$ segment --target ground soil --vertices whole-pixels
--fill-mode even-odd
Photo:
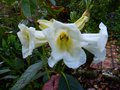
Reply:
[[[119,57],[120,53],[120,47],[117,45],[116,44],[117,41],[115,40],[111,40],[107,43],[106,48],[107,52],[106,59],[102,62],[98,64],[91,64],[89,70],[88,69],[88,68],[81,73],[81,70],[80,73],[82,75],[78,76],[77,76],[80,82],[85,89],[86,90],[120,90],[120,55]]]

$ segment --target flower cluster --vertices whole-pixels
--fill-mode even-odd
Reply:
[[[49,21],[45,20],[38,20],[39,26],[42,30],[42,31],[37,30],[36,31],[34,27],[28,27],[23,24],[19,24],[18,26],[20,30],[17,34],[21,42],[22,46],[22,50],[23,58],[25,58],[30,55],[32,54],[33,49],[34,49],[48,42],[52,50],[51,55],[48,59],[48,64],[51,68],[52,67],[58,62],[61,60],[70,68],[74,68],[73,69],[77,68],[82,65],[86,62],[86,54],[83,48],[87,50],[93,54],[94,56],[93,63],[97,63],[104,60],[106,55],[106,50],[105,48],[108,37],[107,28],[102,22],[99,25],[100,30],[99,33],[94,33],[96,34],[90,33],[81,33],[80,29],[82,29],[87,21],[89,19],[86,17],[82,17],[82,19],[79,19],[77,22],[73,23],[63,23],[59,21],[53,20]]]

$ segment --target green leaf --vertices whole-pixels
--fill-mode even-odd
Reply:
[[[84,0],[84,3],[87,4],[89,2],[86,0]]]
[[[91,9],[92,8],[91,4],[92,0],[84,0],[84,2],[86,6],[87,9]]]
[[[72,11],[71,13],[70,11],[70,22],[74,23],[76,21],[78,21],[76,20],[80,17],[79,16],[76,11]]]
[[[22,0],[21,4],[22,2],[22,6],[21,9],[22,7],[22,11],[24,15],[24,16],[28,18],[28,17],[32,17],[31,16],[30,4],[29,0]]]
[[[2,66],[4,62],[0,62],[0,68]]]
[[[32,80],[35,80],[46,74],[46,72],[40,72],[38,73],[34,76]]]
[[[5,39],[2,39],[2,47],[4,48],[8,48],[8,47],[7,43]]]
[[[15,60],[10,60],[11,62],[12,68],[15,68],[15,70],[19,70],[23,68],[24,68],[25,65],[23,60],[22,60],[18,58],[13,59]]]
[[[22,9],[24,16],[28,18],[29,17],[31,17],[36,16],[37,10],[37,5],[38,7],[37,2],[37,0],[22,0]]]
[[[48,0],[54,5],[56,5],[56,1],[54,0]]]
[[[65,75],[64,73],[64,75],[60,77],[58,90],[84,90],[80,84],[73,76],[67,74]]]
[[[0,79],[0,80],[7,79],[14,79],[18,77],[16,76],[11,75],[7,75],[1,78]]]
[[[43,77],[43,82],[46,83],[49,79],[49,77],[47,73],[45,73]]]
[[[12,66],[12,62],[11,64],[10,60],[7,59],[0,54],[0,56],[3,60],[3,61],[9,65],[11,68]]]
[[[0,70],[0,74],[2,74],[6,73],[10,71],[10,69],[2,69],[4,70]]]
[[[32,15],[36,15],[37,9],[37,0],[29,0],[30,4],[31,13]]]
[[[25,87],[28,83],[32,81],[33,78],[38,72],[42,67],[43,66],[42,61],[39,62],[34,64],[28,67],[28,68],[22,75],[19,79],[11,89],[12,90],[20,90]]]

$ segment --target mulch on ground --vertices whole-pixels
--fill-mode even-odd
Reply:
[[[92,70],[88,70],[87,72],[87,69],[82,71],[80,71],[80,72],[77,77],[78,77],[78,79],[84,88],[86,90],[120,90],[120,55],[119,57],[120,53],[120,47],[116,45],[117,40],[116,42],[116,40],[112,40],[108,42],[106,46],[106,59],[102,62],[97,64],[93,64],[89,67],[93,69]]]
[[[102,62],[98,64],[92,64],[91,66],[92,68],[101,69],[115,69],[120,68],[120,59],[119,61],[120,57],[119,54],[120,56],[119,52],[120,54],[119,49],[120,47],[116,45],[117,40],[116,42],[116,40],[111,40],[113,41],[109,41],[106,46],[106,59]]]

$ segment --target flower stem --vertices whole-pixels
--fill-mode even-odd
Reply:
[[[45,47],[44,46],[42,47],[43,55],[40,56],[42,56],[42,60],[44,64],[45,70],[49,79],[50,79],[49,71],[47,67],[47,61],[46,56]]]
[[[62,72],[61,73],[65,79],[65,80],[67,84],[68,90],[70,90],[69,84],[65,74]]]

